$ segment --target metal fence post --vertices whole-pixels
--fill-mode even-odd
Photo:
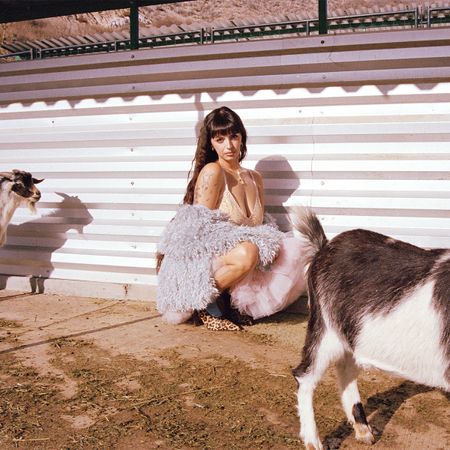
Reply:
[[[327,0],[319,0],[319,34],[327,34],[328,29],[327,24]]]
[[[139,48],[139,9],[136,1],[132,0],[130,3],[130,49],[135,50]]]

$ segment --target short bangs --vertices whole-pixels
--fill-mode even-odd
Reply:
[[[219,136],[225,136],[237,134],[238,133],[245,137],[245,129],[242,123],[238,117],[234,117],[232,113],[225,110],[222,114],[216,114],[210,124],[210,136],[213,138]]]
[[[236,134],[242,134],[242,129],[236,124],[212,124],[211,129],[211,137],[214,138],[220,136],[228,136]]]

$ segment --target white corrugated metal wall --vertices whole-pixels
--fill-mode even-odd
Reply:
[[[264,173],[268,208],[286,228],[285,205],[309,204],[318,212],[330,236],[351,227],[370,228],[419,245],[450,247],[450,31],[446,29],[370,33],[166,48],[123,53],[84,56],[0,65],[0,170],[21,168],[47,180],[40,185],[43,195],[37,216],[33,216],[25,209],[18,209],[10,227],[7,244],[0,252],[0,287],[25,288],[29,277],[48,292],[130,298],[155,299],[154,251],[163,227],[174,214],[182,198],[200,121],[212,109],[225,103],[241,115],[249,132],[249,155],[245,164]]]

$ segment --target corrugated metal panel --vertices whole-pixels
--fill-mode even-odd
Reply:
[[[19,276],[49,277],[47,289],[103,296],[153,298],[156,281],[154,255],[159,236],[182,200],[200,122],[208,111],[224,103],[237,111],[244,120],[250,137],[247,167],[260,169],[265,178],[268,209],[286,229],[286,205],[311,204],[318,212],[330,236],[349,228],[360,227],[370,228],[422,246],[450,247],[450,36],[447,29],[330,36],[138,51],[133,53],[88,56],[0,65],[0,169],[21,168],[45,179],[38,216],[32,217],[25,208],[17,211],[9,231],[8,243],[0,252],[0,273],[10,275],[9,284]]]

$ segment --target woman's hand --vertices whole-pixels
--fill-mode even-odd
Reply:
[[[212,209],[216,209],[224,189],[225,184],[222,170],[218,164],[213,162],[214,163],[209,163],[201,170],[195,186],[194,195],[194,204],[200,204]]]

